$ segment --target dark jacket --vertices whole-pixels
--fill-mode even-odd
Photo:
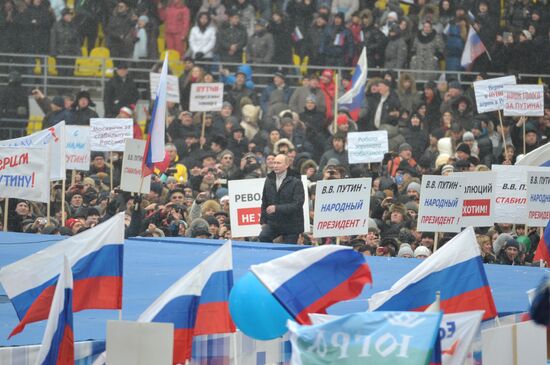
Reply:
[[[44,54],[48,52],[50,29],[55,19],[52,14],[48,11],[48,7],[44,4],[37,6],[30,6],[24,10],[20,16],[16,18],[20,26],[20,46],[23,53],[40,54]]]
[[[76,24],[73,22],[66,22],[61,20],[56,22],[52,28],[50,38],[50,55],[55,56],[78,56],[81,52],[80,46],[81,42],[80,36]]]
[[[221,61],[226,62],[242,62],[242,52],[245,46],[247,45],[248,37],[246,29],[241,23],[235,27],[231,26],[227,21],[218,30],[216,38],[216,49]],[[237,51],[232,55],[228,54],[229,49],[232,44],[237,44]]]
[[[132,79],[128,77],[124,79],[115,74],[113,78],[106,83],[104,97],[105,111],[106,117],[116,117],[120,109],[125,106],[129,106],[136,103],[139,97],[139,92],[136,85]]]
[[[81,109],[77,107],[77,108],[73,110],[72,119],[71,123],[67,123],[67,124],[78,125],[82,125],[89,126],[91,117],[92,118],[97,118],[99,117],[97,113],[92,109],[88,108]]]
[[[261,216],[260,223],[269,225],[285,234],[295,234],[303,232],[304,221],[302,208],[305,195],[303,187],[299,173],[288,168],[287,175],[281,184],[278,192],[276,186],[276,175],[273,171],[267,175],[264,186],[262,198]],[[274,214],[267,214],[266,209],[269,205],[276,205],[276,210]]]
[[[106,34],[106,43],[111,53],[111,57],[130,58],[133,50],[135,35],[134,23],[132,19],[132,14],[128,12],[123,13],[117,13],[111,16],[105,32]]]

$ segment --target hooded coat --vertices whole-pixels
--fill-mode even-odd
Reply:
[[[442,40],[435,30],[428,34],[424,34],[420,29],[413,43],[412,52],[414,55],[411,59],[410,68],[416,70],[427,70],[434,71],[439,70],[438,58],[443,54],[444,49],[444,45]],[[425,80],[434,80],[438,77],[436,71],[428,74],[419,74],[418,78]]]

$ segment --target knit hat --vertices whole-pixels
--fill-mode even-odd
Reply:
[[[456,149],[456,152],[463,152],[469,155],[471,154],[471,150],[469,146],[467,145],[468,144],[462,143],[458,145]]]
[[[472,132],[468,131],[464,133],[462,139],[464,141],[475,141],[475,138]]]
[[[431,252],[427,247],[423,246],[419,246],[415,249],[414,253],[414,257],[416,258],[419,256],[424,256],[429,257],[431,254]]]
[[[503,248],[505,250],[510,247],[514,247],[519,250],[519,244],[517,240],[513,238],[508,238],[510,239],[507,239],[505,244]]]
[[[347,115],[343,114],[337,117],[337,125],[340,126],[349,123]]]
[[[310,94],[306,97],[305,101],[308,102],[312,102],[316,104],[317,104],[317,97],[315,95],[311,94]]]
[[[61,108],[65,107],[64,106],[64,101],[63,97],[59,96],[54,96],[52,100],[52,104],[53,104]]]
[[[406,143],[402,143],[399,147],[399,153],[400,153],[406,150],[412,151],[412,149],[411,145],[405,142]]]
[[[407,187],[407,191],[412,190],[413,190],[420,194],[421,188],[420,184],[414,181],[411,181]]]
[[[67,219],[65,223],[65,227],[70,228],[68,229],[72,229],[72,228],[76,222],[78,222],[79,221],[75,218],[71,218]]]
[[[216,225],[214,226],[219,227],[219,223],[217,219],[213,216],[209,216],[205,218],[209,225]]]
[[[453,173],[454,171],[454,166],[452,165],[446,164],[448,165],[443,166],[442,171],[441,169],[441,174],[444,175],[446,173]]]
[[[410,257],[413,257],[414,254],[411,246],[407,243],[402,243],[399,249],[397,256],[399,257],[403,257],[406,255],[410,255]]]
[[[407,210],[412,210],[417,213],[418,213],[418,204],[414,201],[410,201],[406,203],[405,206]]]

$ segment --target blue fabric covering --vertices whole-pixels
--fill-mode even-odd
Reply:
[[[134,238],[125,241],[123,309],[122,318],[126,320],[134,320],[164,291],[175,281],[204,259],[223,243],[222,241],[181,238],[165,238],[161,239],[141,238]],[[485,265],[486,270],[498,311],[502,315],[528,310],[528,301],[526,291],[535,287],[548,270],[538,268],[511,266]],[[367,299],[373,293],[390,288],[392,284],[418,264],[421,260],[411,259],[376,257],[366,257],[372,272],[374,282],[372,288],[367,284],[360,298],[335,305],[328,310],[331,314],[343,314],[367,310]],[[234,272],[236,281],[246,273],[250,265],[265,262],[305,247],[302,246],[239,242],[233,241]],[[0,233],[0,267],[18,260],[50,245],[63,237],[10,233]],[[7,341],[8,335],[18,322],[16,314],[11,303],[1,300],[1,296],[6,294],[0,286],[0,346],[7,346],[37,344],[41,342],[45,325],[45,321],[28,325],[22,333]],[[118,319],[118,311],[108,310],[88,310],[74,314],[75,340],[96,339],[105,339],[106,321]]]

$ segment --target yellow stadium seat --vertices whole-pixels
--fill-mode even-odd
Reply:
[[[75,76],[91,77],[92,76],[100,76],[104,75],[108,77],[112,77],[112,70],[114,67],[112,59],[110,57],[110,52],[108,48],[102,47],[95,47],[90,53],[89,57],[77,58],[75,65]]]
[[[157,44],[159,52],[159,53],[163,53],[166,49],[166,47],[165,43],[166,43],[164,38],[158,37],[157,40]]]
[[[160,60],[164,60],[166,54],[167,52],[168,56],[169,67],[173,75],[177,76],[178,77],[182,75],[184,70],[184,65],[182,61],[181,60],[181,56],[179,52],[175,50],[164,50],[160,55]]]
[[[58,75],[58,71],[56,65],[56,58],[52,57],[48,57],[48,74],[52,76],[56,76]]]
[[[35,58],[35,65],[33,71],[35,75],[40,75],[42,74],[41,65],[41,59],[39,58]]]
[[[75,1],[76,0],[66,0],[66,7],[73,9],[74,9]]]
[[[84,57],[88,57],[88,48],[84,46],[82,47],[81,48],[81,56]]]
[[[42,130],[42,126],[43,118],[42,116],[30,116],[29,119],[27,127],[27,135],[34,133],[38,131]]]

